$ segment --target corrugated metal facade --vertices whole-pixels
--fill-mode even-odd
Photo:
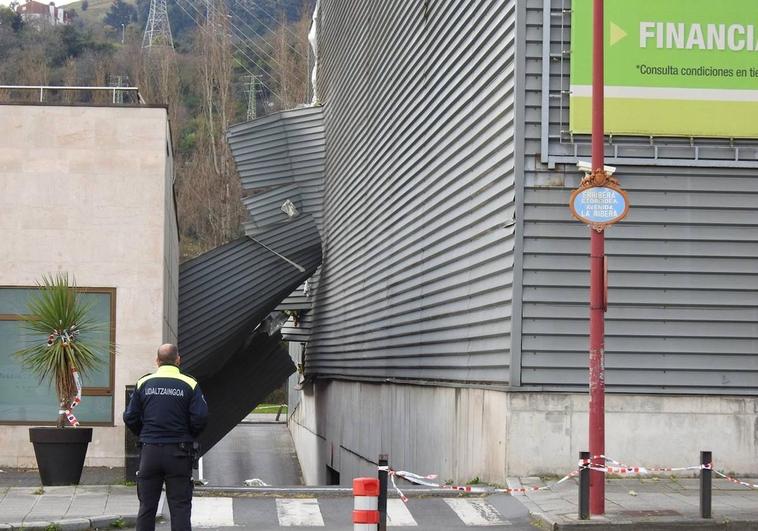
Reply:
[[[288,199],[302,218],[297,223],[302,223],[304,218],[311,220],[307,229],[313,233],[321,232],[323,183],[325,152],[323,109],[319,105],[284,111],[234,126],[230,129],[228,137],[243,187],[249,195],[242,200],[251,216],[245,227],[246,234],[257,239],[258,235],[276,224],[290,219],[281,208]],[[303,314],[308,313],[312,305],[311,288],[317,284],[319,274],[318,269],[308,283],[300,286],[278,306],[277,310],[297,310]],[[281,332],[286,340],[308,341],[309,330],[300,326],[306,319],[300,319],[297,326],[290,320]]]
[[[284,111],[233,126],[229,130],[228,139],[244,189],[250,194],[244,201],[252,218],[245,231],[250,235],[259,231],[260,227],[287,219],[280,209],[283,200],[289,199],[303,212],[312,215],[320,231],[321,226],[324,161],[324,138],[323,111],[321,107],[315,106]]]
[[[258,242],[244,237],[206,253],[180,266],[179,279],[179,348],[182,355],[182,368],[198,379],[204,391],[211,412],[208,426],[201,438],[204,453],[239,422],[269,393],[296,370],[278,332],[267,334],[259,325],[294,288],[313,273],[320,263],[321,252],[318,234],[310,234],[297,225],[308,227],[309,218],[296,218],[296,220],[271,226],[269,230],[257,235]],[[302,266],[303,272],[270,250],[272,248]]]
[[[269,335],[265,333],[255,333],[248,341],[245,348],[238,350],[217,373],[200,381],[209,406],[209,424],[199,438],[203,453],[207,451],[232,429],[260,403],[295,371],[295,367],[289,354],[284,346],[280,333]]]
[[[322,0],[319,17],[319,97],[325,104],[326,161],[324,211],[325,259],[314,312],[303,321],[314,329],[307,350],[306,373],[320,377],[387,378],[501,383],[530,389],[585,390],[587,381],[588,229],[570,218],[567,205],[570,192],[579,182],[576,158],[590,159],[589,137],[568,134],[571,0],[445,2],[383,2]],[[632,207],[629,218],[607,232],[610,305],[606,318],[607,384],[610,391],[758,394],[758,143],[752,141],[614,137],[607,147],[607,159],[630,194]]]
[[[304,248],[295,240],[288,246],[266,239],[263,243],[276,249],[305,268],[302,272],[257,242],[244,237],[209,252],[181,265],[179,281],[179,347],[183,354],[183,367],[201,380],[218,372],[226,362],[247,340],[255,327],[299,284],[312,273],[320,263],[320,249],[316,239],[316,245]]]
[[[507,383],[509,379],[512,281],[514,238],[515,40],[516,2],[497,0],[470,2],[344,1],[320,0],[318,95],[324,106],[327,157],[324,205],[325,259],[316,293],[312,337],[307,349],[306,370],[311,375]]]
[[[606,148],[607,163],[618,166],[616,174],[629,195],[632,206],[627,219],[606,232],[609,261],[609,309],[606,315],[606,382],[610,391],[677,392],[758,394],[758,190],[756,142],[736,142],[699,139],[615,138]],[[521,358],[521,384],[557,389],[585,389],[587,380],[588,278],[588,229],[569,218],[567,206],[570,190],[577,186],[580,176],[573,165],[577,155],[589,161],[589,137],[568,135],[570,0],[527,0],[522,7],[524,25],[524,125],[525,159],[523,223],[523,294]]]

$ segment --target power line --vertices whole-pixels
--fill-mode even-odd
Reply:
[[[283,67],[273,56],[269,54],[262,48],[255,43],[248,35],[232,22],[230,21],[232,28],[237,30],[238,34],[237,37],[240,38],[243,43],[250,52],[256,55],[259,59],[263,59],[265,57],[251,47],[254,46],[260,50],[265,56],[281,68]],[[189,0],[185,0],[198,14],[202,16],[202,12]],[[240,50],[251,62],[256,63],[249,56]],[[199,27],[200,25],[195,18],[190,15]],[[236,43],[232,42],[232,44],[236,46]],[[247,44],[248,41],[251,44]]]
[[[269,59],[275,62],[278,66],[282,66],[274,57],[261,47],[244,31],[231,21],[229,21],[234,30],[235,28],[239,35],[237,35],[243,42],[248,41],[252,44],[245,44],[248,49],[262,59],[263,59],[263,55],[253,50],[252,46],[254,46]],[[203,13],[189,0],[185,0],[201,17]],[[240,19],[240,22],[245,23],[252,31],[255,36],[258,36],[257,32],[248,24],[244,20]],[[206,5],[213,0],[205,0]],[[232,18],[231,14],[226,17]],[[193,16],[193,20],[195,20]]]
[[[245,45],[252,51],[251,45],[257,48],[269,59],[282,68],[281,63],[270,53],[256,43],[254,39],[249,37],[248,35],[232,22],[230,20],[230,24],[244,37],[243,42],[247,42],[251,43]],[[259,57],[263,57],[259,55]]]
[[[267,14],[272,21],[278,21],[277,17],[276,17],[269,11],[264,7],[266,6],[258,6],[259,8]],[[299,36],[291,30],[289,29],[288,25],[284,24],[283,26],[286,31],[290,33],[293,37],[299,38]],[[286,21],[286,16],[285,19]]]
[[[239,4],[242,8],[245,11],[254,18],[270,32],[270,33],[275,34],[276,32],[264,22],[252,11],[246,7],[244,0],[240,0]],[[287,46],[291,49],[302,58],[305,59],[305,57],[300,50],[295,49],[287,40]],[[301,37],[290,30],[286,24],[282,24],[283,29],[288,32],[295,38],[299,38]]]
[[[250,36],[240,28],[235,25],[239,31],[243,34],[244,38],[252,42],[257,38],[263,41],[263,43],[267,45],[271,48],[270,52],[256,43],[256,46],[268,57],[274,60],[273,53],[273,47],[268,41],[258,34],[256,30],[248,23],[242,18],[238,16],[238,22],[243,25],[250,29],[253,37]]]
[[[193,21],[201,31],[208,31],[181,3],[177,0],[177,4]],[[276,91],[271,88],[260,79],[259,78],[259,83],[263,86],[274,96],[278,99],[280,103],[282,102],[281,98]],[[232,41],[230,41],[233,47],[254,65],[256,62]],[[237,64],[245,70],[249,75],[254,76],[253,72],[250,71],[240,59],[233,55],[233,57]],[[197,12],[200,13],[198,9],[188,0],[184,0]]]
[[[179,3],[179,0],[177,0],[177,5],[189,16],[202,31],[208,31],[208,29],[202,24]],[[253,64],[257,64],[255,60],[252,58],[232,40],[230,42],[234,48]],[[185,0],[200,16],[202,14],[199,9],[189,0]],[[237,59],[238,62],[250,75],[254,74]],[[276,95],[275,91],[266,85],[261,80],[261,84],[265,86],[268,90]],[[255,54],[255,50],[249,49],[254,54]],[[257,56],[260,60],[261,56]]]

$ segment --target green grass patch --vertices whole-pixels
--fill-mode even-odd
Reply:
[[[105,16],[111,8],[112,0],[89,0],[88,9],[83,12],[81,8],[83,2],[79,1],[61,6],[65,9],[73,9],[78,13],[76,14],[87,22],[102,24]],[[136,5],[136,0],[123,0],[128,4]],[[120,32],[120,28],[117,28]]]
[[[251,413],[260,413],[275,414],[279,412],[280,406],[282,414],[287,414],[288,410],[287,405],[273,404],[259,404]]]

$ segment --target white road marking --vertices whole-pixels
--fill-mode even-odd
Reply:
[[[387,499],[387,526],[416,526],[418,525],[404,502],[400,499]]]
[[[317,499],[313,498],[297,499],[276,498],[276,503],[279,525],[284,527],[301,526],[316,526],[323,527],[324,523]]]
[[[192,526],[200,528],[205,527],[215,528],[220,527],[229,527],[234,526],[233,509],[233,502],[232,498],[218,497],[194,497],[192,501],[192,509],[191,520]]]
[[[483,526],[510,525],[494,507],[482,499],[445,498],[444,501],[457,515],[466,526]]]

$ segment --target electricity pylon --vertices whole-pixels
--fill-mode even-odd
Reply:
[[[151,0],[149,12],[142,43],[143,48],[151,48],[161,46],[169,47],[173,49],[173,41],[169,21],[167,9],[167,0]]]

